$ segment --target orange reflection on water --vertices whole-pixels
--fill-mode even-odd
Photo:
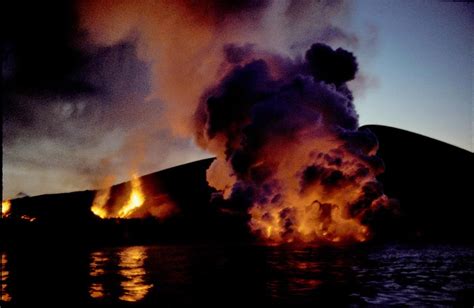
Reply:
[[[144,262],[147,257],[145,248],[140,246],[136,246],[134,247],[129,247],[119,252],[120,261],[119,265],[120,273],[125,279],[120,283],[123,289],[123,293],[119,298],[120,300],[132,302],[143,299],[153,285],[145,283],[145,278],[146,272],[144,268]]]
[[[294,296],[307,295],[320,287],[323,282],[322,278],[320,262],[311,256],[311,251],[286,249],[273,249],[269,251],[269,257],[268,264],[271,269],[272,276],[267,282],[268,291],[271,297],[276,299],[283,298],[288,298]]]
[[[103,284],[99,283],[92,283],[90,288],[89,293],[92,298],[101,298],[105,296]]]
[[[145,270],[144,263],[147,257],[147,252],[145,247],[137,246],[103,251],[99,251],[91,253],[90,270],[89,275],[91,279],[89,290],[90,297],[96,299],[109,299],[133,302],[142,300],[153,286],[153,284],[147,284],[146,279],[147,271]],[[117,286],[114,282],[120,282],[119,289]]]
[[[11,301],[11,297],[7,289],[7,282],[9,274],[9,272],[7,269],[7,262],[8,262],[6,253],[2,253],[1,258],[1,267],[0,272],[1,270],[1,278],[0,282],[1,286],[1,295],[0,300],[4,302],[8,302]]]
[[[90,255],[92,259],[90,265],[90,277],[98,277],[104,274],[104,269],[105,265],[109,259],[101,252],[95,252]],[[104,287],[101,282],[93,282],[90,287],[89,293],[92,298],[101,298],[105,296]]]

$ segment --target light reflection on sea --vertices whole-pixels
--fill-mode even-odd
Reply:
[[[73,302],[99,305],[129,303],[178,305],[202,303],[215,304],[232,304],[252,303],[312,306],[316,304],[349,305],[408,305],[415,306],[452,305],[461,301],[469,303],[474,299],[471,295],[474,288],[474,248],[469,246],[435,245],[414,246],[406,245],[388,245],[339,249],[329,248],[270,247],[244,244],[210,245],[175,245],[102,248],[84,253],[53,251],[44,250],[39,258],[22,252],[2,252],[2,302],[21,303],[67,300]]]

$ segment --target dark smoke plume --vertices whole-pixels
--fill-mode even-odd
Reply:
[[[216,154],[217,158],[208,171],[208,182],[219,191],[228,202],[248,210],[251,216],[250,227],[264,238],[278,242],[305,241],[364,241],[370,236],[370,230],[362,222],[368,214],[380,207],[388,206],[390,201],[384,194],[375,177],[383,171],[383,163],[375,156],[378,144],[374,135],[368,131],[358,131],[358,116],[354,107],[352,94],[346,83],[355,77],[358,65],[353,54],[341,48],[334,50],[325,44],[314,44],[307,52],[304,60],[286,59],[267,53],[255,51],[252,46],[225,46],[225,57],[233,69],[204,95],[196,113],[197,138],[200,144]]]

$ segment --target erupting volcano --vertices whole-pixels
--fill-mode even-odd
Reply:
[[[474,214],[472,191],[472,43],[474,24],[473,5],[450,1],[226,0],[66,0],[58,1],[3,1],[1,52],[2,66],[3,173],[0,227],[0,308],[57,306],[128,307],[256,306],[260,307],[445,306],[474,307],[474,244],[471,227]]]
[[[334,50],[325,44],[315,43],[303,57],[287,58],[248,46],[224,45],[220,77],[201,94],[194,117],[195,140],[202,148],[216,155],[216,159],[207,171],[207,183],[215,189],[212,200],[219,208],[247,212],[249,216],[248,227],[260,239],[273,243],[308,242],[319,244],[362,242],[371,237],[370,221],[379,209],[391,209],[395,203],[383,193],[383,187],[375,178],[384,171],[383,162],[376,155],[378,144],[376,137],[367,129],[359,130],[358,116],[353,103],[353,95],[347,83],[355,77],[359,67],[353,54],[341,48]],[[125,195],[112,198],[110,188],[97,192],[91,209],[94,214],[102,218],[136,218],[145,216],[140,209],[146,201],[140,180],[135,174]]]
[[[358,64],[354,55],[341,47],[334,49],[329,45],[358,49],[357,37],[344,31],[336,17],[347,8],[345,3],[330,3],[290,1],[250,1],[228,6],[210,2],[202,6],[189,1],[161,2],[142,2],[124,1],[107,5],[86,1],[80,5],[80,21],[93,45],[104,47],[130,40],[137,46],[136,56],[150,66],[150,88],[143,105],[149,106],[156,100],[164,108],[155,113],[157,122],[163,123],[175,137],[194,138],[196,144],[217,158],[206,173],[209,186],[216,189],[211,201],[224,211],[249,214],[248,228],[259,238],[277,243],[300,242],[323,243],[358,242],[367,240],[371,236],[370,221],[378,210],[391,208],[393,203],[385,194],[376,177],[384,171],[383,163],[376,155],[378,145],[376,137],[369,130],[359,130],[358,115],[354,107],[350,81],[354,80],[358,71]],[[280,37],[265,25],[271,20],[277,20],[279,31],[291,30],[287,37]],[[100,204],[107,198],[107,192],[97,194],[98,205],[92,210],[102,217]],[[119,210],[108,216],[121,217],[128,214]],[[306,15],[311,16],[308,24],[303,20]],[[150,137],[149,143],[160,142]]]

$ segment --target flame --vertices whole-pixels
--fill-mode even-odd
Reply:
[[[128,218],[140,208],[144,204],[145,200],[145,195],[142,189],[141,183],[138,175],[134,174],[130,183],[131,187],[130,194],[126,203],[120,206],[118,211],[114,211],[113,213],[110,213],[107,208],[107,203],[110,199],[111,189],[109,188],[98,191],[95,197],[92,205],[91,210],[95,215],[103,219],[106,218]]]
[[[105,207],[110,197],[110,188],[109,188],[102,190],[98,191],[94,199],[93,204],[91,208],[91,211],[97,216],[98,216],[103,219],[107,217],[107,212]]]
[[[127,203],[119,210],[118,215],[120,218],[124,218],[128,217],[135,211],[142,206],[145,200],[145,197],[143,193],[140,181],[137,175],[134,173],[131,183],[131,191],[129,199]]]
[[[9,200],[6,200],[2,201],[2,217],[7,217],[9,215],[11,208],[11,201]]]

